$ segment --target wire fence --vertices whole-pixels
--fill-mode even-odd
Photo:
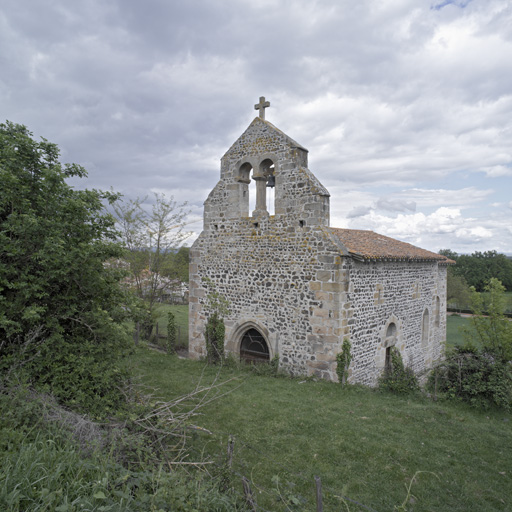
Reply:
[[[274,512],[281,510],[289,512],[296,511],[309,511],[324,512],[324,506],[328,506],[330,511],[363,511],[377,512],[375,509],[354,498],[345,495],[337,489],[325,485],[320,475],[312,475],[301,471],[297,471],[281,461],[270,456],[268,451],[263,451],[253,444],[245,441],[239,437],[225,432],[208,432],[206,435],[215,437],[221,446],[226,446],[226,451],[217,455],[215,463],[220,472],[228,473],[231,484],[230,491],[237,493],[251,511]],[[272,487],[264,484],[256,473],[255,468],[262,465],[274,468],[284,476],[280,478],[277,474],[272,479]],[[251,453],[246,457],[246,451]]]

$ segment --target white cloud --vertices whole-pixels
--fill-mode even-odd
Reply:
[[[485,249],[490,244],[512,254],[509,201],[505,190],[512,188],[512,74],[506,72],[512,60],[512,3],[500,0],[443,2],[408,0],[367,0],[349,4],[332,0],[263,0],[259,2],[237,0],[153,3],[151,7],[134,0],[78,3],[5,0],[0,17],[0,100],[6,117],[59,144],[65,160],[85,164],[91,173],[86,186],[112,187],[129,195],[145,195],[150,189],[176,191],[194,206],[194,214],[200,218],[202,202],[219,177],[219,159],[253,119],[253,105],[262,94],[272,103],[266,118],[310,150],[310,168],[330,191],[333,225],[372,229],[431,246]]]

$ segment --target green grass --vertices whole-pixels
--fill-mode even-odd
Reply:
[[[195,432],[192,441],[198,457],[208,454],[223,458],[230,433],[236,437],[234,467],[237,473],[250,478],[258,503],[267,510],[314,510],[314,475],[320,475],[323,485],[325,510],[343,511],[342,495],[379,511],[392,510],[406,498],[406,487],[417,474],[412,487],[414,507],[408,502],[407,510],[465,511],[470,510],[488,511],[507,510],[512,506],[512,432],[510,414],[496,411],[480,412],[459,404],[434,402],[422,397],[402,398],[361,387],[343,387],[332,383],[260,376],[242,370],[225,368],[221,373],[221,380],[233,379],[224,388],[231,391],[204,408],[201,416],[194,419],[195,424],[210,430],[212,434]],[[140,349],[133,357],[133,363],[144,384],[156,390],[164,400],[188,393],[202,377],[204,384],[213,380],[217,370],[195,362]],[[352,502],[347,502],[351,512],[365,509]]]
[[[175,316],[176,324],[178,328],[178,340],[177,345],[184,348],[188,347],[188,338],[189,334],[188,325],[188,305],[179,305],[159,304],[156,309],[158,315],[158,325],[159,333],[163,335],[167,335],[167,326],[168,318],[167,314],[170,310]]]
[[[458,346],[463,344],[464,340],[462,332],[463,327],[469,326],[469,318],[456,315],[448,315],[447,318],[447,331],[446,335],[447,339],[447,347],[454,346]]]

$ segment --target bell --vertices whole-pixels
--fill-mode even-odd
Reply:
[[[275,176],[271,175],[270,174],[267,179],[266,187],[273,188],[275,187]]]

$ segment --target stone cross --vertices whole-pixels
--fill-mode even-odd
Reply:
[[[270,106],[270,102],[269,101],[265,101],[265,97],[260,97],[259,99],[259,103],[254,105],[255,110],[259,110],[259,116],[261,119],[265,119],[265,108],[269,107]]]

